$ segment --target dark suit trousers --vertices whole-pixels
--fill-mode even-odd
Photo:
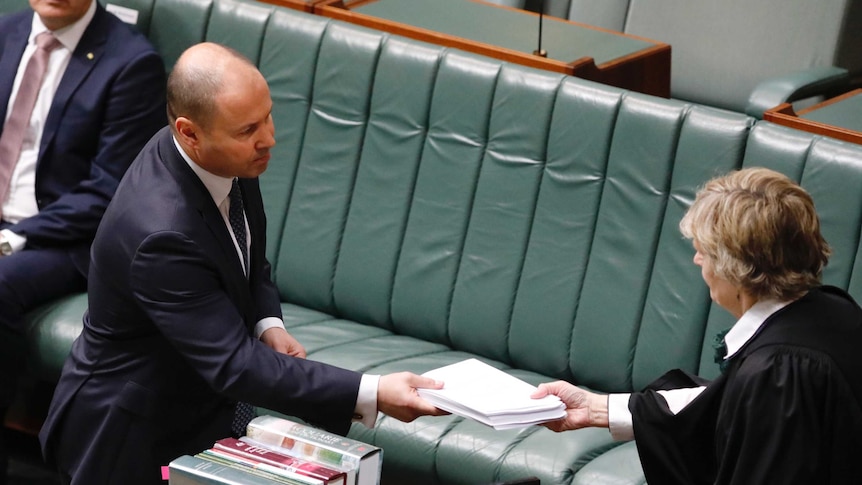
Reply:
[[[52,248],[36,249],[28,249],[0,258],[0,340],[0,409],[5,408],[11,399],[17,371],[23,363],[23,349],[20,343],[20,334],[24,331],[22,319],[25,313],[41,304],[68,294],[86,290],[86,279],[76,268],[65,250]],[[7,224],[0,222],[0,229]]]
[[[23,314],[41,304],[72,293],[86,290],[86,279],[74,265],[67,251],[62,248],[28,248],[8,256],[0,257],[0,325],[17,332],[23,331],[21,321]],[[10,225],[5,222],[0,222],[0,230]]]
[[[27,249],[9,256],[0,257],[0,420],[4,417],[7,409],[13,399],[17,381],[18,370],[25,364],[24,346],[20,343],[23,330],[23,314],[41,304],[68,294],[86,290],[86,280],[73,264],[66,251],[59,249]],[[5,483],[6,467],[7,458],[3,436],[0,434],[0,484]],[[0,229],[7,227],[8,223],[0,223]]]

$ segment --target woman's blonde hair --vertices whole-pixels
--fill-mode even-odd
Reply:
[[[716,275],[739,287],[758,299],[771,297],[783,300],[795,299],[820,283],[823,269],[831,253],[829,246],[821,234],[819,221],[812,198],[805,190],[782,174],[763,168],[751,168],[733,172],[707,182],[698,192],[694,202],[680,222],[680,229],[683,235],[697,243],[703,256],[709,258]]]

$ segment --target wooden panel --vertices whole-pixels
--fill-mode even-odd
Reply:
[[[314,4],[319,2],[322,0],[258,0],[263,2],[275,5],[303,11],[310,13],[314,13]]]
[[[587,55],[571,60],[562,60],[536,55],[535,51],[517,50],[482,41],[480,33],[472,32],[469,38],[362,13],[361,8],[381,0],[354,0],[346,3],[342,0],[324,0],[314,3],[314,12],[320,15],[427,42],[460,49],[518,64],[579,77],[614,86],[663,97],[670,97],[670,83],[671,45],[574,22],[545,17],[542,22],[555,22],[552,27],[567,29],[574,35],[588,33],[606,35],[608,39],[618,38],[623,42],[640,41],[645,47],[630,53],[607,60],[597,65],[592,56]],[[532,24],[539,25],[538,13],[493,4],[479,0],[462,0],[471,3],[470,9],[475,10],[476,4],[489,9],[488,13],[506,12],[512,20],[517,20],[519,25],[523,25],[525,17]],[[479,25],[485,18],[476,18],[474,24]]]
[[[765,112],[763,118],[768,121],[800,130],[862,145],[862,132],[838,126],[804,118],[805,115],[822,108],[836,104],[858,95],[862,95],[862,89],[858,89],[825,101],[796,113],[790,103],[784,103]]]

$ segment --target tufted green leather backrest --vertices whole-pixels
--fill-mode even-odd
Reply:
[[[0,4],[0,15],[11,13],[23,10],[28,8],[29,4],[28,0],[3,0]]]
[[[542,11],[547,15],[558,17],[610,30],[622,32],[624,28],[630,0],[511,0],[508,5],[536,12]]]
[[[270,5],[262,3],[236,2],[223,0],[213,4],[209,21],[206,28],[206,40],[229,46],[241,53],[255,64],[260,65],[260,55],[265,31],[274,8]]]
[[[699,186],[713,176],[741,166],[765,165],[801,181],[815,196],[826,236],[836,250],[825,279],[862,296],[862,272],[856,270],[862,209],[862,148],[786,129],[739,114],[647,96],[410,40],[292,10],[238,0],[154,0],[153,16],[189,12],[190,32],[159,48],[178,55],[189,42],[206,39],[228,44],[255,60],[270,84],[277,142],[269,168],[260,181],[268,216],[268,254],[283,301],[467,351],[523,369],[565,379],[605,391],[637,390],[669,368],[678,367],[709,376],[716,373],[709,344],[715,332],[733,323],[729,314],[711,303],[689,242],[680,237],[677,225]],[[237,35],[234,21],[254,35]]]
[[[270,210],[270,245],[276,280],[284,299],[346,318],[452,346],[520,367],[609,390],[625,390],[652,379],[669,365],[697,370],[709,307],[707,292],[691,259],[693,252],[675,228],[697,185],[716,173],[740,165],[751,118],[639,95],[395,37],[354,26],[279,10],[291,27],[285,30],[272,19],[266,32],[261,67],[272,85],[279,152],[261,182]]]
[[[599,2],[592,0],[550,0],[550,3],[568,3],[565,17],[573,21],[580,22],[611,30],[622,32],[625,28],[627,15],[629,8],[630,0],[603,0]]]
[[[267,256],[274,269],[278,267],[282,235],[289,201],[293,194],[294,183],[311,104],[314,74],[319,50],[319,40],[330,21],[326,18],[309,16],[296,16],[284,9],[275,9],[263,38],[260,69],[268,81],[273,102],[273,118],[276,130],[275,134],[276,144],[272,151],[272,159],[261,185],[268,220],[267,231]]]
[[[154,0],[99,0],[108,11],[112,12],[145,35],[150,36],[150,26],[152,22],[152,17]],[[133,11],[132,16],[124,15],[129,10]],[[120,11],[117,11],[116,7],[120,7]]]
[[[213,0],[99,0],[109,11],[115,6],[125,9],[131,9],[134,13],[134,21],[132,25],[147,36],[162,56],[167,70],[170,71],[181,53],[187,48],[206,39],[207,26],[210,21]]]
[[[274,8],[268,4],[253,2],[240,2],[229,0],[99,0],[109,8],[113,5],[134,10],[137,16],[135,27],[147,36],[163,57],[166,67],[170,71],[181,53],[190,46],[203,41],[210,41],[230,46],[258,65],[260,58],[260,53],[266,27]]]

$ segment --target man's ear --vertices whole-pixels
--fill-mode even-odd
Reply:
[[[192,147],[197,145],[199,141],[199,127],[191,120],[185,117],[178,117],[173,124],[178,137],[185,144]]]

